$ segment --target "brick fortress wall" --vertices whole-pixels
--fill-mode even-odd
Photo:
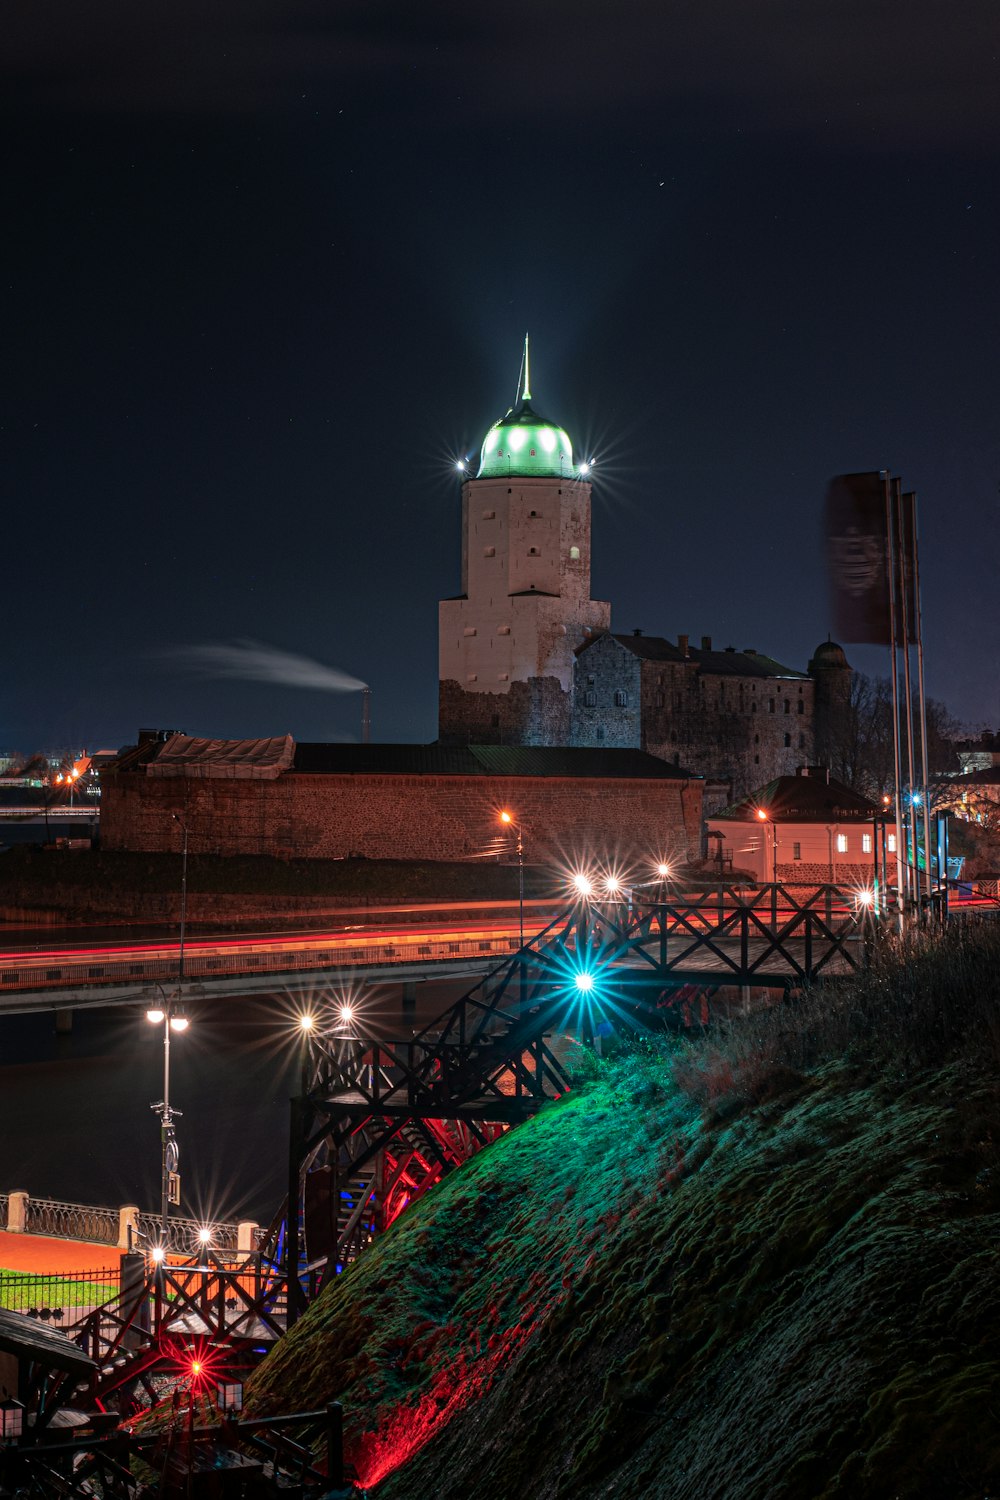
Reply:
[[[497,837],[499,809],[514,809],[525,831],[525,857],[529,863],[604,857],[639,862],[662,856],[697,857],[700,846],[702,782],[624,778],[330,775],[288,773],[274,780],[243,780],[147,777],[137,770],[104,774],[100,839],[107,850],[177,851],[181,836],[171,814],[180,814],[189,829],[191,850],[228,855],[259,854],[281,857],[443,860],[482,856]]]

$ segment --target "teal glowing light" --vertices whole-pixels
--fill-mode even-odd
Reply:
[[[586,994],[592,992],[594,985],[594,977],[592,973],[584,970],[577,973],[575,980],[577,990],[582,994]]]

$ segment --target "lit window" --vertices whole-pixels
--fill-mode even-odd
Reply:
[[[570,560],[576,561],[580,560],[580,548],[577,546],[570,546],[569,555]]]
[[[797,861],[801,860],[801,842],[797,841],[793,841],[793,860]]]
[[[872,853],[872,836],[869,832],[862,835],[862,851],[867,854]]]
[[[848,850],[848,839],[846,834],[837,834],[837,853],[846,853]]]
[[[495,546],[489,546],[484,549],[484,557],[491,557],[495,556]]]
[[[895,853],[897,848],[897,841],[895,833],[889,833],[887,839],[887,848],[889,853]]]

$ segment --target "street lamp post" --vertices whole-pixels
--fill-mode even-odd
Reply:
[[[160,1206],[161,1234],[160,1250],[166,1254],[168,1240],[169,1211],[171,1202],[179,1203],[179,1151],[173,1121],[182,1113],[170,1105],[170,1045],[171,1031],[185,1031],[189,1024],[188,1018],[166,1001],[161,1006],[149,1008],[147,1018],[150,1024],[163,1024],[163,1099],[149,1106],[159,1115],[161,1143],[161,1202]]]
[[[519,948],[524,949],[524,870],[522,826],[516,822],[509,811],[503,810],[500,814],[500,822],[512,828],[516,836],[516,849],[518,860],[519,888]]]

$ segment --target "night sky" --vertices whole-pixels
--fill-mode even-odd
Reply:
[[[489,424],[513,402],[524,330],[532,332],[534,403],[595,460],[593,594],[613,603],[613,627],[764,650],[800,669],[830,628],[820,536],[825,484],[835,472],[892,467],[920,496],[929,691],[968,724],[999,723],[997,561],[1000,447],[997,360],[1000,295],[1000,28],[995,1],[671,0],[508,0],[503,6],[314,0],[13,0],[5,6],[0,84],[3,154],[3,672],[0,684],[0,748],[115,747],[149,724],[210,736],[359,737],[359,694],[214,676],[209,648],[249,639],[371,683],[373,738],[424,741],[436,735],[437,601],[460,588],[457,455],[476,452]],[[852,648],[857,665],[884,672],[884,652]]]

